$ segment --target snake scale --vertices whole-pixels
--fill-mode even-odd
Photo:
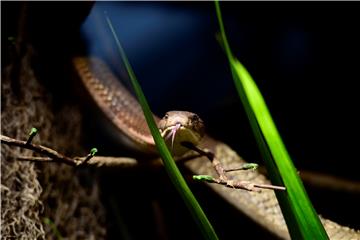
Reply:
[[[155,153],[155,148],[152,137],[148,128],[141,108],[138,102],[126,89],[103,61],[97,58],[91,57],[74,57],[73,62],[75,71],[91,97],[101,110],[115,127],[118,131],[117,133],[123,142],[145,153]],[[282,239],[290,239],[286,224],[274,192],[270,190],[265,190],[260,193],[231,189],[218,185],[210,184],[211,188],[228,202],[255,222]],[[212,149],[217,156],[225,166],[229,166],[246,162],[233,151],[229,147],[206,136],[202,144],[207,147]],[[356,230],[340,225],[330,220],[321,218],[330,239],[360,240],[360,232]],[[215,175],[212,164],[204,157],[185,162],[185,166],[195,174],[199,174]],[[247,181],[262,183],[269,183],[268,179],[257,171],[242,171],[236,173],[236,178]],[[161,120],[158,117],[154,116],[157,121]]]

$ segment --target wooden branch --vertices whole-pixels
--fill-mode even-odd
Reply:
[[[73,166],[88,165],[98,167],[104,167],[102,166],[111,167],[129,167],[129,168],[138,166],[139,164],[137,160],[132,158],[120,157],[91,156],[88,155],[83,157],[76,157],[72,158],[64,155],[50,148],[44,146],[31,143],[31,141],[25,141],[19,140],[2,135],[0,135],[1,143],[11,146],[15,146],[31,150],[38,153],[46,156],[47,157],[19,156],[15,156],[20,160],[26,161],[43,162],[58,162],[67,164]]]
[[[194,178],[192,179],[199,181],[205,181],[209,183],[214,183],[218,184],[223,185],[229,188],[239,189],[243,189],[243,190],[260,192],[261,190],[259,189],[263,189],[280,190],[285,191],[286,189],[285,187],[266,184],[258,184],[247,181],[230,180],[222,178],[215,178],[211,176],[207,175],[196,175],[192,177]]]
[[[259,165],[252,163],[247,163],[240,167],[235,169],[224,169],[224,168],[220,161],[215,155],[215,154],[210,151],[206,149],[201,149],[191,143],[187,142],[183,142],[182,145],[202,155],[207,157],[211,162],[215,170],[218,175],[218,179],[208,175],[194,175],[193,178],[195,180],[202,181],[206,181],[206,182],[219,184],[230,188],[241,189],[249,191],[260,191],[260,189],[266,189],[286,191],[286,187],[267,184],[260,184],[252,183],[247,181],[229,180],[226,174],[228,172],[242,170],[252,170],[256,169]]]
[[[20,147],[31,150],[40,154],[42,154],[47,156],[55,161],[65,163],[71,165],[76,166],[80,164],[80,161],[72,158],[66,157],[68,156],[63,155],[52,149],[41,145],[37,145],[32,143],[29,143],[26,141],[19,140],[15,139],[2,135],[1,136],[1,143],[6,144],[11,146],[15,146]]]

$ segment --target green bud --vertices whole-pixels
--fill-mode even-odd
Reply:
[[[254,163],[247,163],[245,164],[241,167],[245,170],[250,170],[248,169],[255,170],[258,168],[258,164]]]
[[[93,156],[98,152],[97,148],[92,148],[90,151],[90,155]]]
[[[37,134],[38,131],[37,128],[33,128],[35,127],[31,128],[31,130],[29,134],[29,136],[33,136],[33,135]]]
[[[212,181],[215,179],[211,176],[207,175],[193,175],[193,179],[199,181]]]

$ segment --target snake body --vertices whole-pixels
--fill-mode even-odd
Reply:
[[[97,58],[77,57],[73,59],[74,69],[91,97],[106,116],[118,131],[117,134],[124,143],[132,147],[145,153],[156,154],[154,142],[145,120],[140,106],[137,101],[120,82],[104,62]],[[227,201],[246,215],[258,224],[277,236],[282,239],[290,239],[290,237],[280,208],[274,192],[270,190],[265,190],[260,193],[229,189],[222,186],[212,184],[210,187]],[[207,136],[206,135],[202,145],[212,149],[224,165],[229,167],[233,164],[245,163],[246,162],[227,146]],[[321,218],[330,239],[360,239],[360,232],[337,224],[327,219]],[[186,167],[195,174],[202,174],[213,175],[215,174],[211,163],[203,157],[185,163]],[[242,171],[236,173],[236,177],[241,180],[262,183],[269,183],[265,176],[256,171]],[[154,116],[156,121],[161,121],[158,117]]]

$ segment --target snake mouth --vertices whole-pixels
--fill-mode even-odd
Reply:
[[[185,142],[189,142],[196,146],[200,141],[202,136],[190,127],[177,122],[175,125],[167,126],[166,128],[160,129],[161,135],[164,139],[168,146],[171,147],[171,152],[175,155],[183,155],[186,151],[190,150],[181,143]]]
[[[183,124],[177,123],[176,124],[168,127],[161,132],[162,137],[167,141],[171,138],[171,147],[173,150],[175,138],[177,133],[179,129],[183,128],[185,127],[181,125]]]

